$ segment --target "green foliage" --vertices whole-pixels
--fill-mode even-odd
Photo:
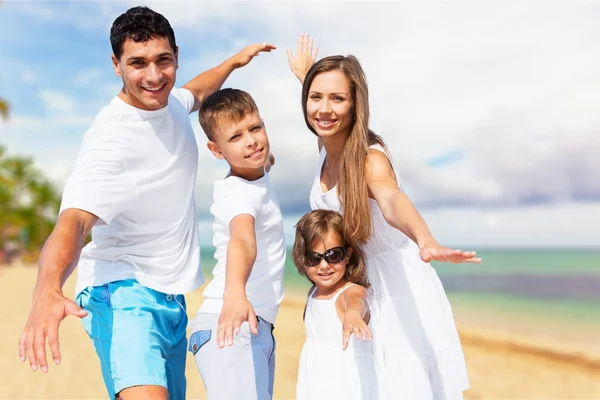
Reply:
[[[13,156],[7,154],[5,147],[0,146],[0,249],[6,240],[17,240],[25,246],[25,250],[34,252],[40,249],[53,227],[60,204],[60,195],[49,180],[35,167],[32,159],[27,157]]]

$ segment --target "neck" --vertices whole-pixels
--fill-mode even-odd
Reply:
[[[317,286],[316,295],[318,297],[328,297],[333,296],[336,292],[342,288],[350,281],[346,280],[348,279],[342,278],[335,285],[328,287],[323,287]]]
[[[334,137],[322,138],[323,145],[325,148],[329,165],[335,166],[339,165],[339,162],[343,153],[344,147],[347,137],[341,135],[337,135]]]
[[[248,169],[231,167],[228,175],[231,176],[239,177],[248,181],[253,181],[259,179],[265,175],[264,167],[256,168],[246,168]]]

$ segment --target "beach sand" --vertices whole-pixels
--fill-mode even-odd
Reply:
[[[467,307],[454,307],[467,361],[472,388],[464,394],[467,399],[600,399],[600,359],[597,355],[598,345],[597,336],[569,334],[569,330],[563,330],[553,339],[543,326],[536,332],[532,321],[520,324],[528,329],[514,330],[514,324],[502,326],[503,317],[491,318],[488,311],[479,313]],[[2,381],[0,388],[0,399],[97,399],[106,398],[98,360],[91,343],[77,318],[69,317],[63,323],[60,330],[60,339],[63,362],[59,367],[51,364],[49,373],[33,372],[18,360],[18,339],[25,322],[31,302],[31,292],[36,276],[35,267],[0,267],[0,313],[2,320],[0,339],[0,374]],[[275,399],[294,399],[298,359],[304,339],[304,330],[301,316],[305,293],[288,291],[276,322],[277,364],[275,383]],[[205,399],[203,386],[192,359],[188,357],[187,375],[188,383],[188,399]],[[187,297],[189,315],[193,316],[201,301],[200,290]],[[70,278],[65,287],[65,293],[73,294],[74,280]],[[591,351],[580,351],[588,346],[597,346]]]

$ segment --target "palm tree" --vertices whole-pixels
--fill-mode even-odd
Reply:
[[[22,249],[28,251],[30,255],[35,255],[52,229],[60,203],[60,196],[50,181],[35,167],[32,159],[28,157],[12,156],[7,155],[6,147],[0,146],[0,250],[8,240],[20,242]]]
[[[9,115],[9,103],[4,100],[0,98],[0,116],[4,119],[8,119]]]

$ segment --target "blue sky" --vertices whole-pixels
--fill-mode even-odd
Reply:
[[[278,162],[271,175],[285,215],[288,238],[299,215],[308,209],[307,195],[316,170],[317,156],[315,138],[304,126],[300,105],[300,86],[287,67],[285,46],[294,47],[299,33],[309,31],[321,46],[319,56],[354,53],[364,66],[371,92],[371,127],[387,140],[405,188],[441,243],[475,248],[504,246],[587,247],[600,245],[600,112],[600,23],[600,1],[425,1],[409,0],[401,2],[160,2],[1,2],[0,7],[0,96],[12,102],[12,117],[9,123],[0,122],[0,140],[11,152],[30,155],[61,189],[75,159],[82,136],[98,111],[119,91],[120,82],[111,69],[108,34],[113,19],[132,5],[146,4],[164,14],[173,25],[180,50],[179,86],[252,42],[270,41],[279,47],[274,53],[261,55],[247,67],[234,73],[224,86],[245,89],[255,97],[265,121]],[[225,165],[214,160],[205,148],[204,136],[194,114],[191,118],[201,149],[197,199],[203,221],[203,242],[210,242],[210,226],[206,218],[211,199],[211,182],[224,174]]]

